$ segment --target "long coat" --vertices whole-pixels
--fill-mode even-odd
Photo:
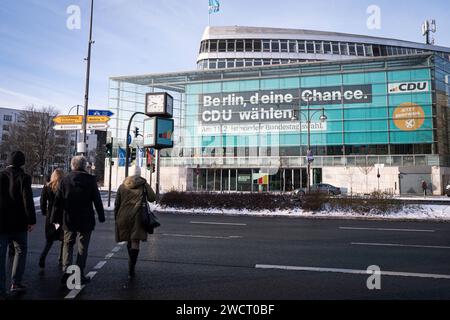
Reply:
[[[147,233],[141,222],[140,215],[145,184],[147,191],[146,197],[148,201],[152,202],[156,200],[156,196],[151,188],[144,178],[137,176],[130,176],[125,179],[123,184],[119,188],[116,196],[114,214],[115,212],[116,226],[116,241],[118,242],[136,240],[147,241]]]
[[[49,185],[45,185],[42,190],[40,200],[40,204],[42,215],[46,216],[45,221],[45,233],[47,241],[62,240],[62,229],[61,227],[56,230],[52,222],[52,217],[53,209],[55,198],[55,194],[52,189]]]
[[[36,220],[35,209],[31,185],[31,177],[20,168],[12,166],[10,166],[0,172],[0,234],[15,232],[26,232],[28,229],[28,225],[36,225]]]
[[[105,217],[103,205],[100,195],[95,176],[91,175],[84,171],[72,171],[62,179],[55,198],[54,212],[52,216],[52,223],[57,223],[62,224],[65,231],[80,232],[90,232],[94,230],[95,226],[95,218],[94,205],[97,212],[99,222],[105,222]]]

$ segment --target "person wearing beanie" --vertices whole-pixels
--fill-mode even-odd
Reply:
[[[156,200],[155,193],[145,179],[141,177],[141,171],[139,166],[134,166],[130,169],[131,176],[127,177],[117,191],[114,210],[116,225],[116,241],[121,242],[126,241],[129,256],[128,267],[128,274],[130,279],[134,278],[135,274],[135,268],[140,248],[140,241],[147,241],[147,232],[142,224],[141,219],[142,202],[144,197],[147,201],[152,202]]]
[[[11,277],[11,292],[24,292],[26,287],[22,284],[22,280],[25,270],[27,250],[28,232],[32,231],[36,222],[36,218],[35,209],[31,185],[31,176],[25,173],[21,167],[25,164],[25,156],[23,152],[19,151],[14,151],[9,154],[7,161],[8,165],[4,170],[0,171],[0,298],[6,296],[6,275],[5,271],[6,255],[6,249],[11,241],[14,246],[14,259]]]

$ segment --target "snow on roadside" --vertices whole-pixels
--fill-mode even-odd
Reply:
[[[172,213],[210,215],[232,215],[237,216],[241,215],[250,216],[281,217],[299,217],[342,218],[380,219],[391,220],[423,220],[450,221],[450,205],[406,205],[403,210],[395,213],[377,214],[366,214],[364,215],[351,212],[341,211],[323,211],[315,213],[304,211],[300,208],[293,210],[266,210],[254,211],[250,210],[226,209],[209,208],[205,209],[200,208],[190,209],[184,209],[165,207],[154,203],[150,203],[150,208],[154,211],[159,212]],[[107,198],[103,196],[103,203],[105,210],[114,211],[114,197],[111,198],[111,205],[107,207]]]

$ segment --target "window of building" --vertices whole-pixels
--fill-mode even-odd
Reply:
[[[394,55],[393,54],[393,52],[392,47],[388,46],[386,48],[386,52],[388,56]]]
[[[277,65],[280,64],[280,59],[272,59],[272,63],[273,65]]]
[[[331,43],[329,42],[324,42],[324,53],[327,54],[332,54],[332,50]]]
[[[251,67],[253,64],[253,60],[251,59],[245,59],[245,66],[247,67]]]
[[[381,51],[379,46],[375,45],[372,46],[373,56],[379,56],[381,55]]]
[[[244,40],[240,39],[241,40],[236,40],[236,51],[239,52],[243,52],[244,50]]]
[[[216,69],[217,67],[217,61],[216,59],[212,59],[210,60],[209,61],[209,69]]]
[[[360,56],[364,56],[364,46],[361,44],[357,44],[356,47],[357,51],[357,55]]]
[[[366,56],[373,56],[373,54],[372,45],[365,45],[365,52]]]
[[[3,131],[9,131],[10,126],[8,125],[3,125]]]
[[[260,59],[254,59],[253,64],[254,62],[254,66],[261,66],[262,64],[262,60]]]
[[[12,121],[12,115],[4,115],[3,120],[6,121]]]
[[[305,53],[306,51],[305,41],[299,41],[297,42],[298,48],[298,52],[301,53]]]
[[[253,50],[256,52],[261,52],[261,40],[254,40],[253,43]]]
[[[225,59],[219,59],[217,64],[217,68],[220,69],[225,68],[226,66]]]
[[[309,53],[313,53],[315,52],[314,47],[314,42],[310,41],[307,41],[306,44],[306,52]]]
[[[202,41],[199,49],[199,53],[205,52],[204,51],[204,41]]]
[[[349,43],[349,55],[356,55],[356,51],[355,44],[353,43]]]
[[[319,41],[315,41],[315,50],[316,54],[323,54],[323,42]]]
[[[348,55],[348,44],[346,43],[340,43],[340,54],[343,55]]]
[[[235,40],[227,40],[227,52],[234,52],[235,50]]]
[[[244,60],[242,59],[237,59],[235,62],[235,66],[236,68],[243,67],[244,65]]]
[[[217,52],[217,40],[210,40],[210,51],[213,52]]]
[[[288,64],[289,62],[289,60],[287,59],[281,59],[281,64]]]
[[[271,63],[271,59],[263,59],[263,64],[266,65],[270,65]]]
[[[292,40],[289,40],[288,45],[288,51],[291,53],[295,53],[297,52],[296,43],[297,45],[296,41]]]
[[[279,40],[273,40],[271,41],[272,45],[272,52],[280,52],[280,45]]]
[[[270,40],[263,40],[263,51],[266,52],[270,52]]]
[[[253,40],[249,39],[246,39],[245,42],[245,51],[248,52],[252,52],[253,50]]]
[[[288,45],[287,40],[281,40],[280,43],[280,48],[281,52],[288,52]]]
[[[219,52],[225,52],[226,50],[226,40],[218,40],[218,48]]]
[[[235,60],[233,59],[227,59],[227,68],[234,68],[235,66]]]
[[[332,45],[332,50],[333,52],[331,53],[335,54],[339,54],[339,44],[337,42],[333,42]]]

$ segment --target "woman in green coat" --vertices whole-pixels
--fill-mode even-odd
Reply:
[[[140,167],[136,166],[131,169],[131,176],[127,177],[119,188],[117,192],[114,209],[116,225],[116,241],[119,242],[127,241],[127,246],[129,258],[129,277],[132,278],[135,276],[135,267],[139,253],[140,241],[147,241],[147,232],[142,224],[140,214],[141,214],[143,195],[145,191],[146,200],[152,202],[156,200],[155,194],[150,186],[145,179],[141,177]]]

